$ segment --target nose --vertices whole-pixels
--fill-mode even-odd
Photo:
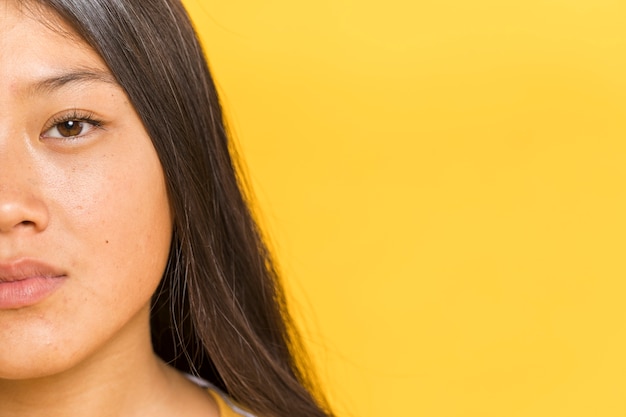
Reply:
[[[26,138],[8,129],[2,129],[4,122],[0,126],[0,239],[8,234],[43,231],[47,226],[49,214],[47,206],[41,196],[41,179],[34,164],[32,152],[27,145]]]
[[[15,121],[22,120],[13,116],[21,115],[14,106],[8,105],[2,100],[0,123],[0,241],[4,237],[16,233],[21,234],[42,231],[48,226],[49,216],[48,207],[42,196],[42,183],[44,179],[37,165],[31,138],[26,132],[25,127]]]
[[[47,208],[43,201],[32,194],[29,190],[18,187],[17,184],[8,185],[0,184],[0,235],[24,231],[42,231],[48,226],[48,213]],[[1,173],[0,177],[4,177]]]

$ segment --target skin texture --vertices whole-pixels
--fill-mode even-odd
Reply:
[[[105,416],[164,415],[218,416],[211,398],[161,362],[151,351],[149,328],[150,299],[161,278],[167,259],[172,229],[172,218],[161,166],[151,142],[122,89],[115,82],[97,54],[78,39],[57,30],[64,25],[51,16],[36,18],[10,1],[0,1],[0,266],[31,259],[51,265],[65,276],[60,285],[41,301],[21,308],[0,308],[0,416],[61,416],[76,415]],[[94,118],[98,122],[75,125],[83,118]],[[42,21],[53,22],[52,29]]]

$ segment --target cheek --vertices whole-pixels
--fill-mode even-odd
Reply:
[[[81,174],[66,182],[55,193],[65,197],[57,200],[51,218],[59,220],[55,225],[70,242],[67,248],[72,250],[71,259],[81,286],[94,296],[94,302],[105,307],[114,301],[119,310],[136,308],[135,302],[143,302],[151,296],[159,281],[167,260],[172,230],[171,217],[164,178],[158,159],[150,145],[129,150],[124,153],[103,155],[85,166],[79,167]]]

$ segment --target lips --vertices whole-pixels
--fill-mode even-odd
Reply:
[[[17,309],[34,305],[44,300],[59,288],[65,280],[67,276],[65,272],[60,269],[37,260],[29,259],[21,259],[13,262],[0,262],[0,310]]]
[[[20,260],[6,263],[0,261],[0,283],[5,282],[11,282],[23,280],[35,277],[50,278],[58,277],[66,275],[59,269],[36,260],[24,259]]]

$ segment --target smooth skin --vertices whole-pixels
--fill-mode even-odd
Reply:
[[[113,416],[218,416],[217,407],[209,395],[160,361],[152,351],[149,327],[150,301],[166,264],[172,230],[172,219],[161,165],[148,135],[124,93],[98,55],[75,36],[67,36],[71,30],[49,12],[33,13],[38,8],[20,8],[15,1],[0,0],[0,265],[27,259],[50,264],[65,274],[62,284],[41,301],[24,307],[0,309],[0,417]]]

